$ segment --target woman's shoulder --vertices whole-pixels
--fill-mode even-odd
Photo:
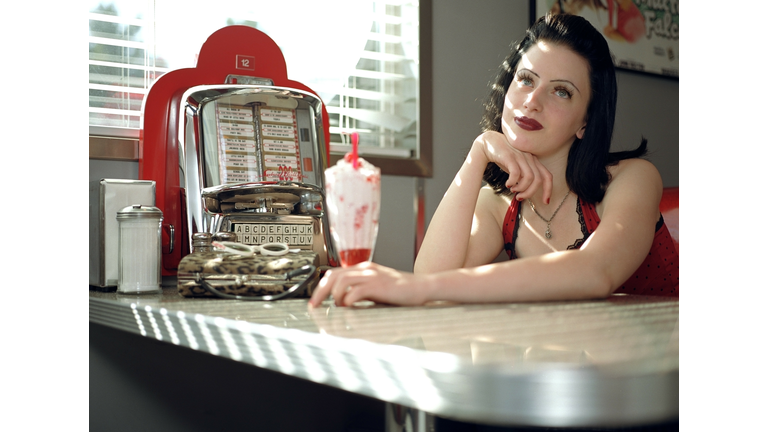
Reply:
[[[641,182],[653,186],[657,184],[661,184],[661,177],[657,168],[649,161],[645,159],[636,158],[633,158],[620,161],[614,165],[608,167],[608,171],[611,179],[609,184],[609,188],[614,183],[631,183]]]
[[[661,195],[663,187],[661,176],[656,167],[648,160],[636,158],[623,160],[608,168],[611,177],[603,201],[597,205],[599,214],[608,202],[614,202],[629,203],[633,206],[646,204],[650,207],[657,208]]]
[[[502,221],[513,199],[514,199],[512,195],[500,194],[495,192],[492,187],[486,185],[481,188],[478,198],[477,205],[477,210],[485,211],[492,215],[498,222]]]
[[[489,185],[484,185],[479,192],[478,203],[481,203],[485,206],[496,209],[508,207],[511,203],[514,196],[495,192],[493,188]]]

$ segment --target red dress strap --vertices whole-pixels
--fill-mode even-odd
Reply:
[[[679,296],[679,272],[678,251],[661,214],[657,224],[653,243],[648,255],[632,276],[617,289],[614,293],[627,293],[645,295]],[[511,260],[516,258],[515,251],[515,243],[519,226],[519,201],[513,200],[506,212],[502,229],[504,240],[504,248]],[[579,197],[579,204],[584,226],[590,236],[599,226],[600,220],[595,205],[587,202]]]
[[[513,199],[506,212],[502,230],[504,242],[504,248],[510,259],[515,259],[516,257],[514,250],[515,241],[517,236],[519,219],[518,216],[519,203],[517,200]]]

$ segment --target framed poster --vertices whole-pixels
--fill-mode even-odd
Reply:
[[[614,57],[614,64],[620,68],[672,77],[679,78],[679,0],[531,0],[532,19],[534,20],[549,12],[558,13],[568,13],[581,16],[591,22],[604,36]]]

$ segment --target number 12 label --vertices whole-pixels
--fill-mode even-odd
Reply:
[[[255,70],[255,57],[252,56],[236,55],[236,69],[251,70],[251,71]]]

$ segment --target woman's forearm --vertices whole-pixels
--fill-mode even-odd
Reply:
[[[424,289],[423,298],[427,301],[448,301],[468,303],[561,300],[600,298],[608,296],[615,287],[604,269],[589,254],[582,251],[564,251],[528,258],[470,268],[457,269],[426,275],[417,289]]]
[[[468,248],[475,209],[482,183],[482,176],[488,162],[481,148],[475,143],[445,194],[432,218],[414,265],[414,273],[431,273],[451,269],[459,268],[464,265]]]

